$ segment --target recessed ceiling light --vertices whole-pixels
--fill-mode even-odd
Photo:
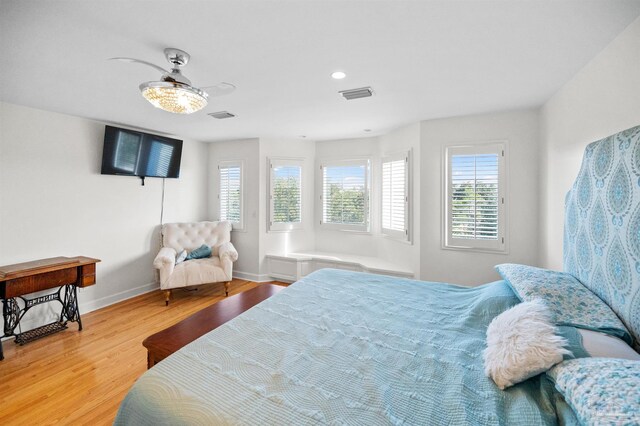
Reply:
[[[344,72],[340,71],[336,71],[331,74],[331,77],[334,79],[343,79],[347,76],[346,75]]]

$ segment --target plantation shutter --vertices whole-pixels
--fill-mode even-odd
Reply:
[[[383,233],[390,235],[404,238],[408,238],[408,205],[409,201],[408,186],[408,153],[391,157],[382,160],[382,189],[381,194],[382,200],[381,217]]]
[[[301,227],[302,217],[301,211],[302,207],[302,168],[300,160],[293,160],[275,159],[270,161],[270,197],[269,212],[270,218],[269,225],[271,230],[287,230]]]
[[[241,220],[241,192],[242,174],[241,165],[237,164],[221,164],[219,167],[219,182],[220,220],[227,221],[240,224]]]
[[[359,229],[366,230],[368,223],[368,161],[352,161],[337,165],[322,165],[322,225],[340,225],[339,228],[348,229]]]
[[[449,218],[448,231],[449,242],[455,245],[477,248],[504,249],[503,219],[504,201],[502,183],[502,172],[504,160],[504,148],[502,144],[493,144],[474,147],[459,147],[449,148],[450,153],[448,157],[449,165],[448,193]]]

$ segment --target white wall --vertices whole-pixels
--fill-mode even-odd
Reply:
[[[209,213],[211,218],[218,219],[219,203],[216,197],[218,184],[217,165],[219,161],[232,160],[243,160],[245,164],[244,185],[245,219],[245,230],[232,232],[232,240],[240,255],[234,266],[234,276],[258,281],[269,280],[264,255],[315,250],[371,256],[382,256],[419,274],[420,266],[419,244],[420,190],[420,169],[419,165],[420,141],[420,124],[416,123],[380,137],[336,141],[316,142],[304,140],[253,139],[210,143],[209,151],[209,192],[210,196]],[[372,160],[372,183],[371,204],[372,232],[367,234],[329,231],[318,228],[319,191],[317,185],[319,159],[330,158],[340,158],[366,157]],[[385,238],[380,232],[379,213],[380,159],[381,153],[391,153],[409,149],[413,150],[414,182],[413,200],[414,238],[413,245]],[[295,158],[303,160],[303,229],[286,232],[269,232],[267,226],[269,158]]]
[[[371,191],[370,202],[371,234],[330,230],[324,229],[319,226],[321,206],[320,196],[321,192],[321,180],[319,176],[319,167],[322,161],[332,159],[363,159],[367,158],[371,160],[371,187],[377,187],[378,183],[379,142],[377,137],[316,142],[316,151],[315,172],[316,176],[315,197],[315,207],[316,219],[314,223],[316,231],[316,250],[325,252],[346,253],[368,256],[378,256],[378,241],[382,236],[372,231],[378,228],[377,214],[379,210],[377,194]]]
[[[541,132],[541,228],[540,262],[544,267],[562,270],[562,258],[564,198],[577,176],[585,148],[589,143],[620,131],[640,124],[640,18],[637,19],[545,104],[541,110],[540,128]]]
[[[260,272],[259,244],[260,190],[259,139],[250,139],[215,142],[209,144],[209,174],[208,179],[209,219],[214,220],[219,220],[219,201],[217,197],[219,185],[218,165],[220,161],[243,160],[243,216],[244,225],[242,230],[233,230],[231,236],[231,240],[239,253],[239,258],[234,264],[234,276],[245,279],[258,281]]]
[[[538,263],[538,112],[533,110],[525,110],[425,121],[421,122],[421,235],[421,279],[471,285],[480,285],[500,278],[493,268],[494,265],[507,262],[523,263],[533,265]],[[470,252],[442,249],[443,147],[450,144],[482,142],[508,140],[507,165],[507,207],[508,229],[507,234],[508,254]]]
[[[378,137],[316,142],[316,195],[315,199],[316,215],[316,251],[345,253],[382,258],[414,272],[417,279],[420,273],[420,201],[421,193],[420,178],[421,174],[420,155],[420,123],[414,123]],[[370,233],[343,232],[323,229],[319,224],[319,215],[321,207],[319,180],[318,181],[319,165],[322,160],[333,158],[339,159],[360,158],[369,158],[371,162],[370,213]],[[381,209],[381,158],[386,155],[408,150],[412,150],[412,215],[413,222],[412,244],[388,238],[381,233],[380,213]]]
[[[0,102],[0,264],[4,265],[49,257],[85,255],[103,260],[97,266],[97,284],[80,291],[79,299],[82,313],[158,287],[152,263],[160,244],[159,233],[162,179],[148,178],[142,187],[139,178],[100,175],[104,130],[104,123]],[[201,220],[206,218],[206,202],[201,195],[206,193],[206,144],[184,140],[180,179],[166,179],[164,222]],[[59,308],[53,304],[39,306],[41,315],[46,310],[49,317],[51,307]]]
[[[315,246],[314,219],[314,168],[315,142],[306,140],[281,140],[260,138],[260,145],[260,223],[260,230],[259,255],[261,279],[268,279],[264,254],[312,250]],[[287,232],[268,231],[268,209],[269,177],[268,158],[278,158],[299,159],[303,160],[302,179],[302,229],[298,229]]]
[[[313,190],[314,186],[313,163],[315,148],[314,142],[302,140],[255,139],[251,139],[216,142],[209,143],[209,216],[217,220],[219,215],[219,201],[216,196],[218,185],[217,165],[220,161],[237,160],[244,161],[243,203],[245,203],[244,214],[245,225],[243,230],[232,232],[231,240],[239,253],[239,259],[234,265],[234,277],[258,281],[269,280],[264,262],[264,254],[288,252],[314,249],[315,237],[313,230]],[[286,232],[267,232],[267,210],[268,178],[267,161],[269,157],[278,158],[297,158],[303,160],[303,229]]]

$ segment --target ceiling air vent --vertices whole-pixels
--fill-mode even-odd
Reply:
[[[365,88],[352,89],[338,92],[347,100],[358,99],[360,98],[369,97],[373,96],[373,91],[371,87],[363,87]]]
[[[224,119],[231,118],[235,117],[235,115],[227,111],[221,111],[217,112],[209,113],[208,115],[214,118],[219,119]]]

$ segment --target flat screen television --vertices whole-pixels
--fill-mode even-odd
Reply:
[[[142,178],[147,177],[179,178],[182,147],[183,141],[166,137],[106,125],[105,130],[101,174],[116,175],[138,176]]]

